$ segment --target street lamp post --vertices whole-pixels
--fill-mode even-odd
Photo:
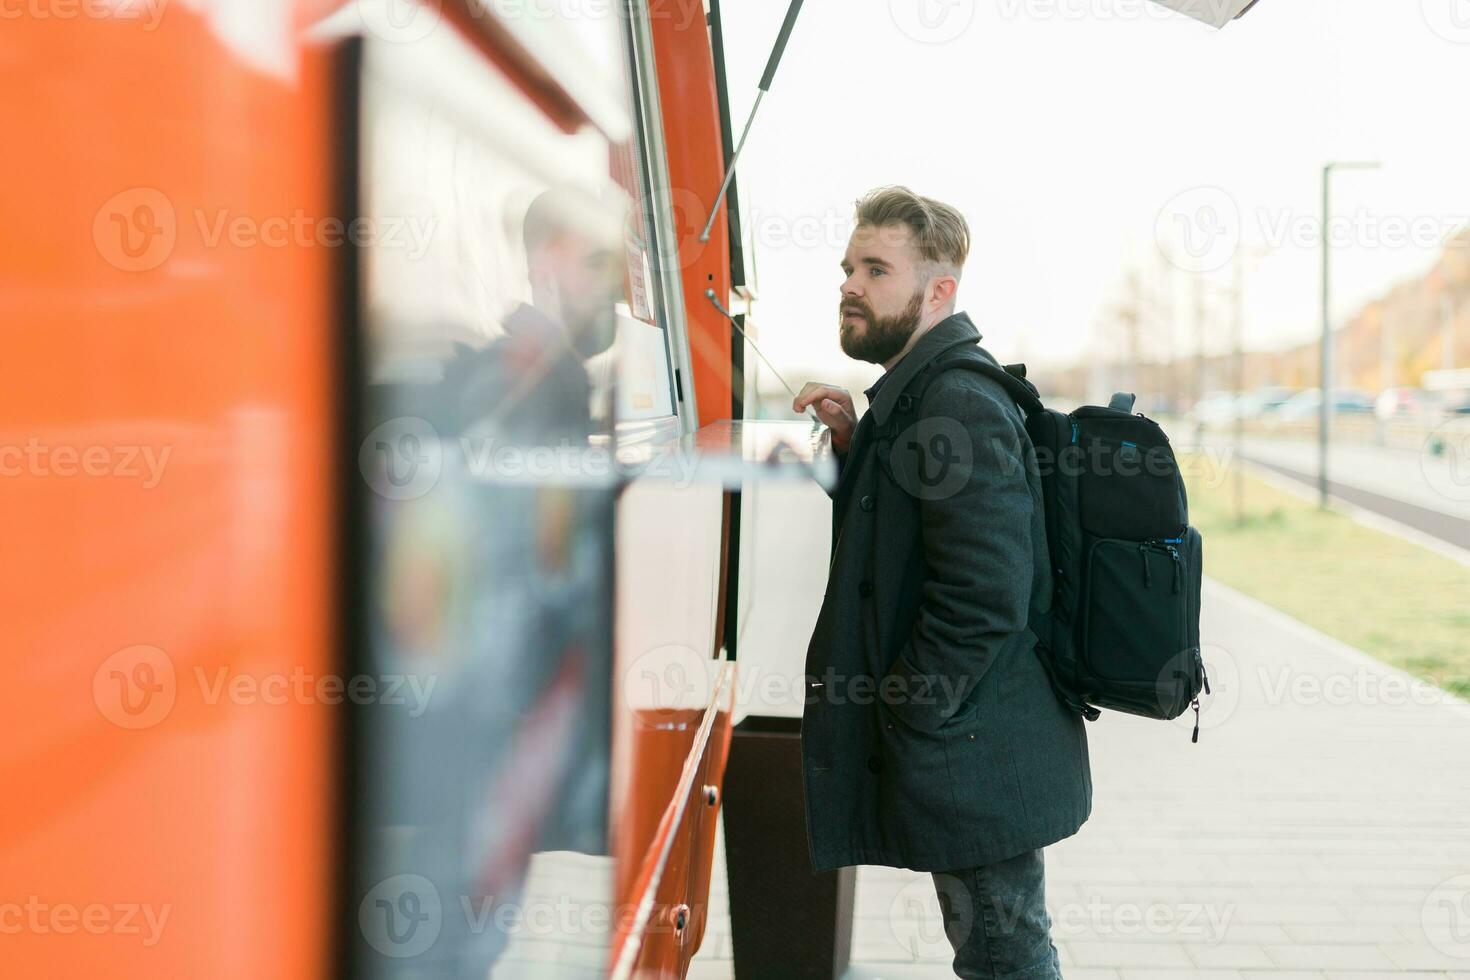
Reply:
[[[1235,409],[1232,413],[1234,467],[1234,508],[1237,525],[1244,522],[1244,473],[1239,461],[1245,458],[1244,435],[1244,418],[1240,403],[1245,393],[1244,340],[1246,273],[1256,268],[1258,262],[1266,258],[1269,253],[1265,248],[1242,246],[1236,250],[1232,265],[1232,383],[1236,398]]]
[[[1329,436],[1333,413],[1333,373],[1331,319],[1330,260],[1331,178],[1333,170],[1373,170],[1382,166],[1377,162],[1329,162],[1322,169],[1322,220],[1321,287],[1322,333],[1320,347],[1319,389],[1320,395],[1318,444],[1319,456],[1319,505],[1324,508],[1328,505],[1328,468]]]

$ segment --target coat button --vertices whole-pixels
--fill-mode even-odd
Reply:
[[[883,768],[883,761],[878,755],[870,755],[867,760],[867,766],[870,772],[876,774],[881,772]]]
[[[864,495],[860,500],[860,506],[863,511],[870,512],[874,510],[875,506],[875,501],[872,495]]]
[[[861,597],[868,597],[872,595],[874,590],[873,584],[869,581],[865,580],[859,583],[858,591]]]

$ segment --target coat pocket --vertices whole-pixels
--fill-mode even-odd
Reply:
[[[977,702],[942,730],[952,789],[958,829],[969,835],[995,833],[1002,828],[1012,828],[1024,824],[1025,816],[1017,773],[1008,738],[995,725],[997,699],[991,697],[986,704]]]
[[[916,851],[930,850],[953,836],[958,825],[954,793],[946,749],[946,734],[924,732],[907,724],[887,705],[879,701],[878,709],[882,727],[879,752],[880,822],[886,842],[891,847]]]

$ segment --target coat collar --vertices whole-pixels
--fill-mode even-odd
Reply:
[[[884,425],[907,385],[939,355],[959,346],[978,343],[982,335],[965,312],[957,312],[934,326],[918,339],[915,345],[890,371],[870,408],[876,425]]]

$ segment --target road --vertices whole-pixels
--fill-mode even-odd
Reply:
[[[1345,502],[1380,515],[1461,548],[1470,549],[1470,474],[1457,468],[1453,459],[1428,453],[1364,445],[1334,445],[1329,458],[1329,492]],[[1313,488],[1317,486],[1318,448],[1311,440],[1247,437],[1238,455],[1245,460]],[[1213,452],[1225,452],[1231,447],[1228,438],[1206,437],[1205,448]]]

